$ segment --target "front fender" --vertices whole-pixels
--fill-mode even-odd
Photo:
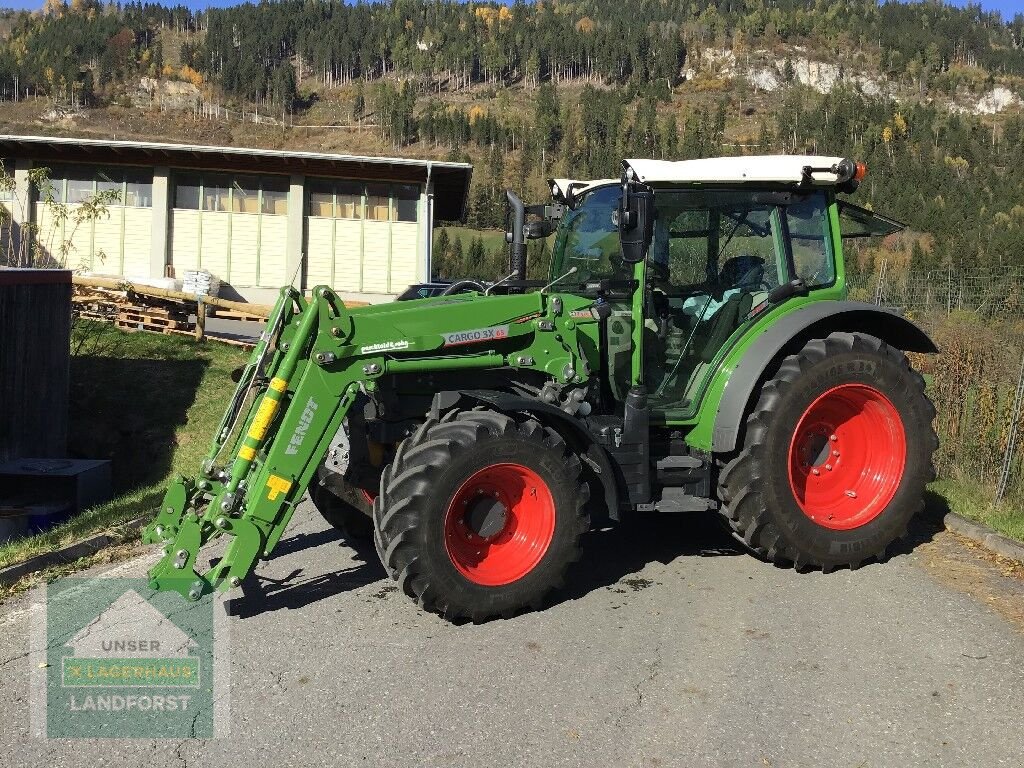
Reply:
[[[939,349],[922,329],[896,311],[861,302],[859,301],[811,301],[754,331],[755,337],[739,344],[716,373],[708,392],[722,392],[712,412],[710,402],[702,405],[702,415],[714,413],[713,430],[704,440],[711,444],[698,445],[700,434],[693,435],[690,444],[719,453],[735,450],[752,399],[762,383],[767,369],[781,355],[794,353],[810,338],[823,338],[835,331],[866,333],[878,337],[891,346],[908,352],[937,353]]]
[[[456,392],[441,392],[434,396],[434,412],[453,407],[463,398],[505,413],[529,413],[544,425],[557,431],[571,448],[579,455],[587,470],[600,481],[609,519],[619,521],[619,490],[615,473],[606,450],[595,442],[594,438],[582,422],[554,405],[531,398],[494,390],[460,390]]]

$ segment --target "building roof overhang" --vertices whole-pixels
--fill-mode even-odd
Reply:
[[[28,157],[37,163],[81,163],[162,166],[242,173],[292,174],[424,184],[430,179],[434,192],[434,218],[451,221],[464,219],[473,165],[465,163],[407,158],[380,157],[226,146],[213,146],[141,141],[110,140],[48,136],[0,135],[0,157]]]

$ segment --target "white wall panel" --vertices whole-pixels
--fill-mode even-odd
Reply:
[[[258,279],[260,287],[279,288],[288,284],[292,276],[287,273],[287,216],[281,215],[262,215],[260,219],[260,266]]]
[[[336,221],[334,252],[335,274],[333,288],[340,291],[361,291],[363,276],[363,233],[362,222],[357,220],[341,219]]]
[[[307,231],[305,251],[306,255],[306,285],[311,288],[321,284],[333,286],[334,274],[334,259],[335,251],[334,238],[335,220],[330,218],[312,217],[307,217],[306,225]]]
[[[392,224],[391,237],[391,256],[389,292],[398,293],[404,290],[410,285],[422,281],[418,276],[419,269],[418,238],[419,227],[416,223],[406,222],[397,222]]]
[[[259,214],[232,213],[231,218],[230,257],[230,274],[225,274],[224,279],[236,286],[254,286],[258,284],[258,274],[257,270],[260,243]]]
[[[162,274],[152,274],[151,258],[152,240],[152,225],[153,219],[152,208],[124,208],[123,241],[123,274],[127,277],[163,277]]]
[[[107,215],[97,218],[91,225],[93,229],[92,252],[92,264],[95,271],[110,274],[123,275],[123,254],[122,250],[123,216],[124,209],[118,206],[108,208]],[[91,224],[87,222],[79,225],[80,230],[87,227]]]
[[[201,214],[197,211],[174,209],[171,215],[171,263],[176,279],[182,279],[185,270],[197,269],[199,265],[199,251]]]
[[[228,258],[230,242],[230,234],[231,214],[227,212],[204,211],[201,216],[200,268],[209,272],[223,281],[228,281]]]
[[[363,238],[363,277],[361,290],[373,293],[387,293],[389,289],[389,276],[390,222],[366,221],[364,225]]]

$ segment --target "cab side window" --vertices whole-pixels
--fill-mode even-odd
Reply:
[[[823,193],[818,192],[807,196],[786,207],[786,216],[795,269],[795,276],[801,278],[808,287],[818,287],[831,285],[835,279],[835,264],[831,251],[826,200]]]

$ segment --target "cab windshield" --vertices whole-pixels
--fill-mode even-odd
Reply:
[[[555,239],[552,257],[551,280],[570,271],[574,266],[577,270],[572,279],[562,284],[562,290],[572,290],[572,284],[581,285],[589,281],[605,279],[629,279],[632,274],[631,266],[622,262],[615,216],[621,194],[620,186],[614,184],[594,189],[587,194],[574,210],[569,210],[563,218]]]

